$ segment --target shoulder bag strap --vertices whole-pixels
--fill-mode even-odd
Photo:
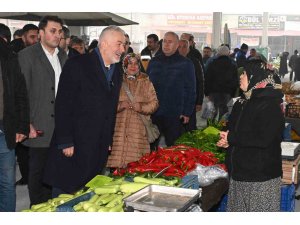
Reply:
[[[123,80],[122,85],[122,86],[125,91],[125,92],[132,103],[134,103],[134,97],[130,91],[128,86]],[[147,120],[143,114],[142,116],[139,112],[138,114],[142,120],[142,122],[143,122],[146,127],[148,123]]]

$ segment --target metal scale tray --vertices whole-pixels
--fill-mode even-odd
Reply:
[[[188,208],[201,197],[201,189],[189,189],[185,188],[171,187],[156,185],[150,185],[124,199],[125,204],[127,208],[131,207],[135,210],[141,211],[152,212],[183,212]]]

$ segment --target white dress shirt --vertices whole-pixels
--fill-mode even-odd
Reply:
[[[49,53],[47,49],[41,44],[42,47],[53,69],[55,73],[55,97],[56,97],[58,86],[60,75],[62,71],[60,63],[58,56],[58,52],[59,52],[58,48],[55,48],[55,50],[53,54]]]

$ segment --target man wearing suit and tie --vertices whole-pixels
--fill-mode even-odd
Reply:
[[[99,45],[92,53],[76,56],[68,59],[63,69],[59,85],[55,108],[55,130],[44,177],[45,182],[53,187],[53,198],[61,193],[72,193],[82,188],[90,180],[95,176],[101,173],[106,164],[113,136],[117,107],[122,80],[121,65],[118,63],[122,54],[125,50],[125,32],[120,28],[116,26],[109,26],[102,31],[99,38]]]
[[[28,184],[30,201],[31,205],[40,203],[48,200],[51,196],[51,188],[42,183],[42,179],[50,144],[54,129],[55,122],[54,121],[54,106],[60,75],[64,64],[67,58],[66,53],[62,50],[57,49],[61,38],[62,27],[63,23],[61,19],[56,16],[46,16],[39,22],[39,28],[40,42],[29,47],[19,52],[19,62],[26,81],[28,91],[30,106],[30,129],[29,138],[23,144],[29,147],[29,173]],[[43,132],[41,136],[39,130]]]

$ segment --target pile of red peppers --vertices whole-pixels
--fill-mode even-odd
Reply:
[[[209,152],[204,152],[198,149],[184,145],[178,145],[165,148],[158,147],[158,150],[150,153],[145,154],[144,156],[137,161],[128,163],[126,168],[122,168],[116,169],[113,173],[113,175],[118,176],[122,176],[127,173],[131,174],[142,173],[159,173],[163,169],[169,166],[169,168],[164,172],[163,176],[170,176],[181,177],[185,176],[188,172],[196,168],[196,164],[200,164],[204,166],[211,166],[217,164],[218,160],[213,153]],[[224,165],[220,165],[223,169],[224,169]]]

